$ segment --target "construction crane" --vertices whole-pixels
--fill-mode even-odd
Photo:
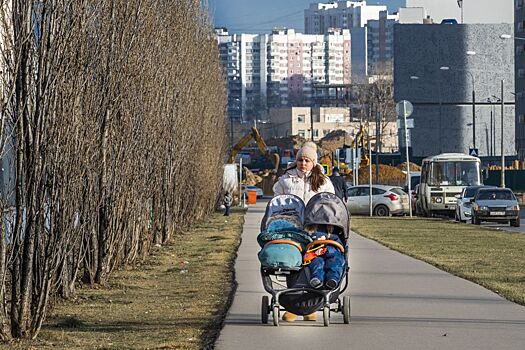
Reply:
[[[238,152],[243,148],[253,139],[257,145],[262,154],[271,161],[274,166],[274,170],[277,171],[279,167],[280,162],[280,158],[278,154],[270,152],[265,142],[261,136],[257,128],[251,127],[250,132],[241,138],[233,147],[229,156],[228,163],[234,163]]]

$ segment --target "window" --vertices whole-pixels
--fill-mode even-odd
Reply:
[[[386,191],[385,190],[373,187],[372,190],[372,194],[375,195],[380,195],[386,193]]]
[[[297,119],[298,123],[305,123],[305,115],[303,114],[299,114],[298,116],[297,114]]]
[[[318,133],[319,135],[318,131],[320,130],[316,129],[313,129],[313,137],[318,137]]]
[[[298,130],[298,136],[299,136],[304,138],[305,136],[305,130]]]

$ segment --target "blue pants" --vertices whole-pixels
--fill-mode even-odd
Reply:
[[[345,262],[343,253],[338,249],[334,246],[328,245],[327,250],[323,255],[319,256],[312,260],[310,264],[310,268],[311,274],[310,278],[317,278],[324,283],[325,280],[325,271],[326,273],[326,281],[332,279],[339,283],[341,279]]]

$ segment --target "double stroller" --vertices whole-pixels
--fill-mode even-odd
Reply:
[[[343,314],[344,324],[350,323],[350,296],[346,295],[341,300],[340,296],[348,286],[348,240],[350,217],[345,205],[341,199],[332,193],[319,193],[310,199],[306,207],[299,197],[292,195],[280,195],[273,198],[267,205],[265,214],[261,223],[261,232],[257,238],[259,244],[262,248],[258,255],[261,263],[260,271],[265,291],[271,294],[271,301],[267,295],[262,297],[261,312],[261,320],[264,324],[268,323],[270,313],[272,313],[274,326],[278,326],[281,311],[287,311],[297,315],[307,315],[322,310],[324,326],[330,326],[330,312],[339,312]],[[315,243],[311,237],[303,228],[330,225],[344,247],[344,263],[342,276],[335,287],[331,289],[327,287],[313,288],[310,284],[310,265],[303,265],[303,257]],[[282,225],[274,229],[277,222],[291,223]],[[324,242],[331,244],[329,240]]]

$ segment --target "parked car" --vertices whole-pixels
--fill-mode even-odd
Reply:
[[[407,214],[409,211],[410,200],[408,194],[403,191],[400,187],[383,185],[372,185],[372,202],[373,214],[377,216],[402,215]],[[359,185],[357,186],[349,186],[347,194],[348,194],[347,208],[351,214],[369,214],[369,185]]]
[[[477,192],[475,196],[471,201],[472,207],[472,223],[478,225],[483,221],[496,222],[509,222],[511,226],[518,227],[520,226],[519,210],[520,211],[518,202],[515,196],[511,190],[506,188],[480,188]]]
[[[247,193],[249,191],[255,191],[257,195],[257,198],[262,198],[264,194],[262,189],[256,186],[250,185],[241,185],[241,189],[242,191]]]
[[[455,220],[461,222],[465,222],[471,219],[471,199],[474,198],[477,192],[481,188],[496,188],[493,186],[469,186],[464,188],[460,194],[456,196],[457,202],[455,213]]]

